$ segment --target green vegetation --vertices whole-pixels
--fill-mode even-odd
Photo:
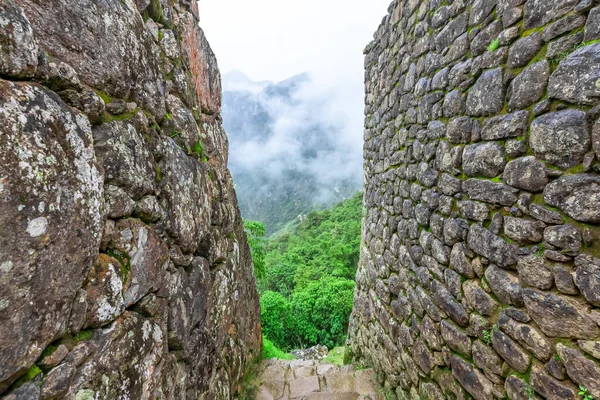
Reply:
[[[579,391],[580,390],[578,394],[580,395],[583,400],[594,400],[593,396],[590,393],[589,395],[588,388],[587,390],[584,386],[580,385],[579,387]]]
[[[261,295],[260,301],[261,309],[261,323],[264,334],[274,342],[281,346],[286,343],[287,338],[289,334],[288,326],[291,325],[290,310],[290,305],[288,301],[284,296],[277,292],[267,291]]]
[[[328,355],[322,360],[324,361],[322,362],[335,364],[341,366],[345,364],[344,359],[345,361],[345,347],[337,347],[330,350],[329,349]]]
[[[596,40],[594,40],[586,42],[583,42],[576,44],[569,49],[563,52],[558,54],[549,61],[554,64],[558,64],[572,53],[577,50],[584,47],[600,42],[600,39]]]
[[[499,48],[499,39],[494,39],[490,44],[487,49],[488,51],[493,52]]]
[[[203,150],[201,140],[197,140],[199,141],[194,145],[193,153],[194,152],[202,162],[207,162],[208,160],[207,156],[203,153]]]
[[[485,342],[487,345],[491,345],[492,343],[491,336],[491,332],[487,330],[485,330],[481,333],[483,333],[483,338]]]
[[[107,255],[115,259],[120,262],[121,268],[121,279],[124,284],[127,280],[129,272],[131,269],[131,259],[128,254],[115,249],[110,249],[106,251]]]
[[[28,369],[26,373],[14,382],[11,387],[14,389],[21,387],[24,384],[34,379],[38,374],[42,373],[42,371],[35,363],[33,366]]]
[[[291,360],[295,357],[288,353],[286,353],[280,349],[271,341],[264,336],[263,337],[263,343],[262,358],[264,359],[279,358],[277,359]]]
[[[265,260],[265,249],[266,243],[265,236],[266,228],[264,224],[254,221],[244,220],[244,226],[251,252],[251,256],[253,261],[255,274],[258,279],[264,278],[266,273]]]
[[[83,330],[79,331],[73,339],[76,343],[83,341],[88,340],[92,338],[94,334],[94,330],[90,329],[88,330]]]
[[[524,389],[525,394],[529,397],[527,398],[531,400],[535,399],[535,392],[533,388],[529,386]]]
[[[251,221],[244,221],[249,240],[261,297],[261,322],[266,339],[275,346],[287,351],[293,348],[304,347],[320,344],[331,348],[344,345],[353,301],[354,281],[359,255],[362,209],[362,195],[358,194],[328,210],[309,213],[298,225],[269,239],[264,239],[265,225]]]

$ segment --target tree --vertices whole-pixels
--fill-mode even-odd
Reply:
[[[254,266],[255,276],[259,279],[264,278],[266,273],[265,258],[265,251],[266,241],[264,237],[265,236],[266,228],[264,224],[256,221],[244,220],[244,228],[246,232],[251,252],[251,255]]]
[[[268,291],[263,293],[260,299],[261,311],[261,323],[263,334],[271,340],[275,345],[284,349],[288,349],[289,325],[289,304],[287,299],[277,292]]]
[[[292,326],[293,340],[300,344],[314,344],[319,343],[331,348],[344,343],[348,326],[350,314],[352,310],[355,283],[351,280],[329,276],[311,282],[304,288],[293,293],[290,303],[290,312],[293,317]]]

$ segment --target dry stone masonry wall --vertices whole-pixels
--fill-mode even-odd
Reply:
[[[596,0],[395,0],[366,52],[365,207],[362,250],[349,337],[356,360],[375,366],[385,390],[401,399],[580,399],[579,391],[600,399],[600,51],[600,5]]]
[[[248,365],[260,352],[259,305],[251,260],[227,163],[228,142],[220,117],[221,85],[216,59],[198,25],[197,5],[191,0],[0,0],[0,397],[7,399],[195,399],[230,398],[237,392]]]

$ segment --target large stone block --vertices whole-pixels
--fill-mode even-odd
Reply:
[[[587,301],[591,304],[597,307],[600,307],[600,259],[586,255],[581,255],[575,259],[576,270],[575,273],[575,283]]]
[[[494,294],[505,304],[512,304],[518,307],[522,307],[524,305],[523,298],[523,289],[517,276],[512,272],[501,269],[494,265],[490,265],[485,272],[485,276]]]
[[[584,222],[600,223],[600,176],[592,174],[580,174],[578,175],[570,175],[562,177],[550,183],[544,190],[544,199],[547,204],[558,208],[576,220]]]
[[[29,21],[24,14],[22,9],[12,0],[2,0],[0,3],[0,43],[2,43],[0,50],[0,74],[10,76],[17,78],[30,78],[34,76],[38,63],[38,44],[34,37],[33,30]]]
[[[487,258],[492,262],[501,267],[508,267],[516,265],[518,260],[515,246],[508,243],[503,239],[478,224],[473,224],[470,229],[467,241],[469,248],[482,256]]]
[[[164,94],[165,82],[160,65],[161,56],[159,47],[145,28],[136,7],[123,3],[112,3],[109,7],[93,1],[81,0],[75,8],[70,0],[62,0],[51,3],[20,0],[18,2],[32,23],[36,37],[42,49],[72,66],[83,82],[92,87],[97,88],[115,97],[132,100],[149,110],[157,117],[165,116]],[[65,21],[73,21],[73,27],[56,35],[56,26],[62,26]],[[124,42],[126,36],[130,43]]]
[[[38,85],[0,80],[0,161],[0,287],[0,338],[0,393],[30,367],[48,344],[66,332],[72,305],[77,291],[82,285],[89,269],[96,259],[102,231],[101,208],[103,204],[103,178],[93,150],[93,141],[89,121],[80,113],[73,111],[56,96]]]
[[[478,400],[491,400],[494,398],[493,394],[493,384],[480,372],[469,363],[458,356],[453,356],[451,359],[452,374],[473,397]]]
[[[523,293],[524,302],[530,316],[538,325],[545,334],[551,337],[573,338],[580,339],[596,339],[600,334],[600,328],[595,322],[586,308],[577,303],[574,299],[548,292],[542,292],[532,289],[525,289]]]
[[[468,176],[475,177],[483,177],[492,178],[502,173],[506,164],[504,148],[499,144],[495,142],[489,142],[481,144],[475,144],[466,146],[463,153],[463,170]]]
[[[596,67],[600,62],[600,43],[596,43],[581,48],[572,53],[562,61],[550,77],[548,88],[548,92],[549,96],[571,103],[583,105],[588,105],[597,104],[600,94],[600,70]]]
[[[156,185],[156,167],[151,151],[143,135],[137,131],[132,123],[125,121],[114,121],[94,128],[93,131],[95,152],[105,171],[105,182],[121,188],[136,200],[145,195],[153,193]]]
[[[546,60],[533,64],[521,72],[512,82],[510,87],[511,95],[508,106],[512,109],[524,109],[534,104],[542,98],[544,94],[550,73],[550,66]]]
[[[547,175],[546,166],[539,160],[533,156],[526,156],[509,162],[506,166],[504,173],[504,179],[508,185],[513,187],[531,192],[539,192],[543,191],[549,180]]]
[[[524,28],[527,30],[542,26],[561,17],[573,9],[578,4],[579,0],[559,0],[551,2],[548,2],[544,0],[528,0],[525,5],[524,22]]]
[[[595,397],[600,397],[600,366],[595,362],[586,358],[580,351],[568,347],[560,343],[556,347],[557,352],[565,366],[568,374],[571,379],[578,384],[588,390],[589,394]]]
[[[546,114],[534,120],[531,126],[530,145],[537,157],[545,160],[551,164],[566,169],[577,165],[583,162],[584,155],[588,152],[591,142],[589,127],[586,120],[586,115],[583,111],[569,109],[567,110]]]
[[[504,96],[503,73],[502,67],[483,72],[474,85],[468,95],[467,100],[467,113],[471,116],[486,116],[493,115],[500,112],[504,106]]]

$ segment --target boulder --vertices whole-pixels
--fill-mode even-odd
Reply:
[[[18,78],[30,78],[35,75],[38,64],[38,44],[34,36],[34,32],[30,23],[23,11],[13,0],[2,0],[0,3],[0,42],[3,46],[0,50],[0,74]]]
[[[492,393],[493,389],[493,384],[480,372],[476,369],[468,362],[457,356],[453,356],[451,359],[451,364],[452,374],[471,395],[477,400],[493,400],[494,397]]]
[[[491,261],[501,267],[508,267],[516,265],[518,260],[517,256],[516,247],[508,243],[502,238],[494,234],[488,230],[477,224],[472,224],[468,236],[467,242],[470,249]]]
[[[597,307],[600,307],[600,259],[587,255],[581,255],[575,259],[575,264],[576,268],[575,273],[575,283],[587,301],[591,304]]]
[[[502,173],[506,164],[504,148],[499,144],[495,142],[487,142],[487,143],[468,145],[465,148],[463,154],[463,170],[468,176],[475,177],[485,177],[492,178]]]
[[[504,96],[503,73],[502,67],[483,72],[476,82],[473,86],[467,97],[467,114],[471,116],[486,116],[496,114],[500,112],[504,106]]]
[[[582,111],[571,109],[546,114],[534,120],[531,126],[530,145],[536,156],[548,162],[553,165],[566,169],[582,163],[585,155],[589,150],[591,143],[589,127],[586,120],[586,114]]]
[[[573,9],[579,2],[579,0],[557,0],[550,3],[544,0],[528,0],[525,5],[524,20],[524,28],[527,30],[542,26],[563,16]]]
[[[550,67],[548,62],[546,60],[533,64],[521,72],[512,82],[510,88],[511,96],[510,94],[509,107],[512,109],[524,109],[536,103],[543,97],[550,73]]]
[[[551,337],[571,338],[580,339],[596,339],[600,334],[600,328],[593,320],[588,310],[570,298],[552,293],[546,292],[541,292],[537,290],[528,288],[523,291],[523,298],[529,314],[545,334]]]
[[[544,201],[548,204],[558,208],[576,220],[584,222],[600,223],[600,177],[592,174],[580,174],[564,176],[548,184],[544,190]]]
[[[550,77],[548,87],[548,96],[571,103],[582,105],[592,105],[597,103],[600,96],[600,87],[598,83],[600,79],[600,70],[596,67],[600,62],[600,43],[596,43],[583,47],[573,52],[562,61]]]
[[[0,80],[0,124],[3,128],[0,139],[0,232],[11,232],[11,235],[0,235],[0,319],[5,322],[0,325],[0,393],[29,368],[48,344],[66,332],[73,301],[97,255],[102,230],[103,178],[94,154],[92,134],[89,122],[82,114],[72,110],[57,97],[38,85]]]
[[[506,183],[513,187],[531,192],[542,192],[549,181],[546,170],[546,167],[543,163],[533,156],[526,156],[510,161],[506,166],[503,176]]]

